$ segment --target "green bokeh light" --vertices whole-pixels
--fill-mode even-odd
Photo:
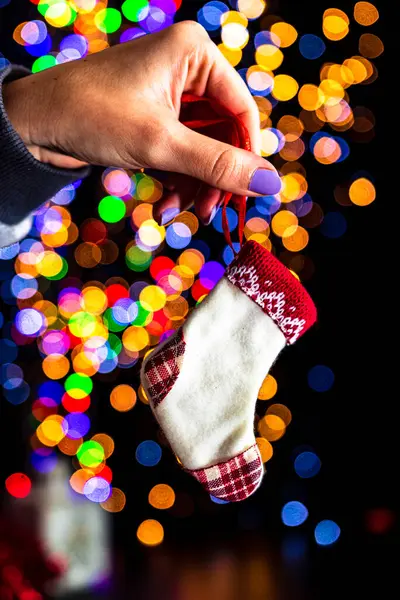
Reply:
[[[36,73],[55,66],[57,62],[55,57],[51,55],[44,55],[35,60],[32,66],[32,73]]]
[[[86,396],[90,394],[93,388],[93,383],[90,377],[84,374],[76,373],[70,375],[66,380],[64,386],[67,392],[69,393],[74,390],[80,390],[85,393]]]
[[[108,341],[109,345],[113,352],[117,355],[121,352],[122,348],[122,343],[120,339],[115,334],[111,333],[110,335],[109,333]]]
[[[146,18],[148,14],[149,10],[149,2],[146,0],[126,0],[122,5],[121,9],[125,17],[129,20],[134,22],[138,22]]]
[[[148,318],[151,313],[152,315],[152,311],[146,310],[140,302],[136,302],[136,303],[138,307],[138,313],[136,317],[132,322],[132,325],[141,327],[148,323]]]
[[[103,462],[105,458],[105,454],[104,449],[101,444],[95,441],[90,440],[81,444],[77,452],[77,457],[82,466],[89,467],[97,467]]]
[[[127,251],[125,257],[126,263],[128,267],[132,270],[136,272],[142,272],[146,270],[150,265],[153,258],[152,253],[141,250],[138,246],[131,246]]]
[[[108,34],[113,33],[119,29],[121,25],[122,21],[122,17],[120,12],[116,9],[112,8],[105,8],[97,13],[95,19],[95,23],[98,29],[103,32]]]
[[[121,220],[125,216],[126,212],[126,206],[123,200],[115,196],[105,196],[100,202],[98,207],[98,211],[101,218],[106,222],[111,223],[115,223]]]

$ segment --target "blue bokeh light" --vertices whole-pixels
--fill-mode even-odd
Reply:
[[[162,454],[161,447],[155,441],[147,440],[140,443],[137,448],[135,456],[137,461],[142,465],[147,467],[151,467],[156,465],[160,462]]]
[[[309,451],[305,451],[297,456],[294,462],[294,468],[298,476],[302,478],[309,478],[313,477],[319,473],[321,466],[321,462],[318,456],[314,453]]]
[[[319,58],[326,51],[326,46],[323,40],[318,36],[311,34],[305,34],[299,38],[299,50],[303,57],[307,59],[312,60]]]
[[[334,521],[330,520],[323,520],[316,526],[314,535],[316,540],[317,544],[321,546],[328,546],[333,544],[339,539],[341,532],[340,528]]]
[[[330,390],[333,385],[335,377],[333,371],[329,367],[322,365],[315,365],[308,373],[308,385],[314,390],[318,392],[324,392]]]
[[[308,516],[308,511],[304,504],[298,501],[293,501],[286,503],[282,510],[281,515],[283,523],[287,526],[292,527],[298,526],[305,522]]]

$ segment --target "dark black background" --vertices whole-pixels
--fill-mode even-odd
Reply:
[[[383,119],[387,101],[382,76],[384,57],[376,60],[380,76],[374,84],[350,88],[351,104],[367,106],[377,118],[376,137],[367,144],[350,143],[351,155],[344,163],[323,167],[309,155],[304,161],[311,197],[326,210],[339,210],[347,219],[348,229],[340,239],[327,239],[315,228],[305,252],[315,263],[315,276],[306,284],[319,310],[319,322],[296,346],[284,351],[273,371],[280,385],[277,399],[290,407],[294,418],[284,438],[277,444],[261,491],[242,505],[212,505],[196,483],[178,470],[174,459],[164,452],[164,459],[154,471],[135,464],[134,449],[141,440],[155,437],[157,428],[147,408],[140,404],[124,420],[110,409],[99,387],[96,430],[105,430],[116,438],[116,451],[110,463],[116,482],[128,495],[127,509],[114,517],[118,589],[112,597],[190,600],[216,596],[218,587],[208,583],[219,575],[224,582],[218,595],[221,600],[307,600],[343,597],[386,598],[390,589],[396,594],[394,557],[398,555],[398,524],[382,536],[370,533],[366,526],[366,511],[380,507],[398,510],[398,501],[394,494],[398,470],[395,418],[396,397],[394,348],[396,337],[388,283],[389,240],[396,235],[392,192],[386,182],[391,160],[386,145],[390,133],[384,130]],[[1,416],[3,476],[24,467],[25,406],[15,408],[3,403]],[[307,547],[300,561],[286,561],[281,551],[291,534],[282,524],[279,514],[284,503],[295,498],[305,503],[311,515],[302,529]],[[320,33],[323,10],[332,6],[325,0],[317,4],[271,0],[268,13],[279,15],[295,26],[300,33]],[[29,2],[14,2],[0,10],[0,51],[14,62],[28,64],[26,52],[12,40],[12,31],[20,21],[35,18],[36,10]],[[359,169],[370,173],[378,191],[377,201],[367,207],[339,207],[333,198],[335,184],[346,181]],[[159,513],[148,505],[147,494],[151,486],[161,481],[170,482],[177,493],[188,494],[194,512],[185,518]],[[313,447],[323,462],[320,474],[312,480],[299,480],[293,469],[293,450],[304,444]],[[317,81],[321,62],[302,59],[296,47],[285,50],[284,72],[292,74],[301,83]],[[145,518],[159,518],[165,528],[165,542],[157,549],[145,549],[136,542],[136,527]],[[339,43],[329,43],[323,61],[341,61],[357,52],[358,36],[367,30],[353,22],[350,34]],[[340,525],[342,533],[339,542],[331,548],[318,548],[313,539],[313,528],[319,520],[330,517]],[[335,372],[335,383],[331,391],[319,395],[307,386],[307,371],[316,364],[326,364]],[[86,201],[70,207],[76,221],[93,213],[98,179],[95,174],[81,189]],[[176,19],[193,18],[204,2],[184,0]],[[224,241],[211,228],[201,234],[219,253]],[[369,30],[383,38],[384,10],[378,1],[381,19]],[[333,2],[351,16],[354,2]],[[123,372],[121,381],[129,381],[133,372]],[[257,32],[257,21],[249,26],[253,33]],[[284,106],[274,120],[288,111]],[[5,434],[13,432],[11,441]]]

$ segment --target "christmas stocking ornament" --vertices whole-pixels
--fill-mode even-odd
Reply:
[[[254,434],[254,416],[258,392],[267,373],[285,344],[293,344],[316,320],[316,311],[311,298],[296,278],[267,250],[257,242],[249,241],[244,246],[213,290],[190,315],[183,326],[148,355],[142,366],[141,380],[153,412],[174,451],[187,471],[197,479],[211,495],[229,501],[240,501],[252,494],[260,485],[263,474],[263,465]]]
[[[254,435],[255,407],[259,389],[268,371],[285,345],[294,343],[316,320],[316,309],[309,295],[297,279],[266,248],[254,241],[247,241],[212,291],[190,315],[182,327],[150,353],[142,363],[141,381],[153,412],[172,448],[186,471],[196,478],[212,496],[229,501],[241,501],[248,497],[259,487],[264,473],[262,460]],[[242,123],[226,109],[214,101],[185,95],[183,99],[184,122],[188,126],[234,145],[249,149],[250,144],[247,132]],[[226,206],[231,199],[239,213],[238,236],[241,245],[244,226],[246,199],[226,193],[223,204],[223,227],[227,242],[232,246],[226,215]]]

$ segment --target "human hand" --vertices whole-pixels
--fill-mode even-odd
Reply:
[[[161,179],[166,192],[154,207],[154,217],[164,223],[194,203],[197,215],[205,223],[210,221],[225,191],[250,196],[273,194],[280,190],[280,180],[273,166],[259,155],[260,137],[258,109],[244,82],[211,40],[205,30],[195,22],[185,21],[158,32],[111,48],[83,59],[66,63],[4,85],[4,102],[11,122],[35,157],[58,167],[69,168],[79,167],[86,163],[137,170],[143,168],[166,172]],[[237,148],[192,131],[179,121],[181,98],[184,92],[219,100],[241,119],[249,132],[253,152]]]

